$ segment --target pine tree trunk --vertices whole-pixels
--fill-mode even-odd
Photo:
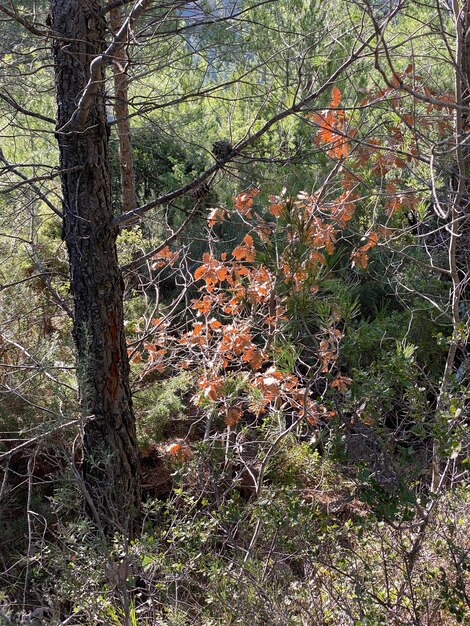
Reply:
[[[63,232],[69,254],[71,290],[74,301],[74,337],[76,345],[81,408],[85,417],[83,481],[88,511],[107,533],[119,530],[129,533],[139,508],[138,452],[129,380],[129,369],[123,323],[123,285],[118,263],[115,241],[117,233],[113,223],[108,155],[108,134],[104,94],[104,66],[100,68],[85,122],[73,114],[90,78],[90,64],[105,47],[105,21],[95,0],[53,0],[51,11],[52,29],[64,36],[54,41],[54,50],[58,115],[56,136],[59,144],[61,169],[66,170],[62,177],[64,223]]]
[[[130,120],[129,119],[128,88],[129,84],[127,73],[128,57],[125,45],[121,45],[115,52],[113,65],[114,87],[114,95],[115,99],[114,106],[119,143],[119,156],[121,183],[122,213],[135,209],[137,205],[134,167],[132,149]],[[117,33],[121,27],[123,22],[120,7],[112,7],[109,11],[110,18],[109,23],[112,33]]]

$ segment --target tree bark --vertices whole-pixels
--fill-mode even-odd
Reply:
[[[456,33],[455,54],[455,101],[461,108],[455,110],[454,125],[454,158],[452,196],[449,203],[446,229],[449,235],[448,246],[448,269],[451,280],[450,301],[450,309],[453,333],[449,343],[449,348],[438,398],[436,412],[438,419],[443,412],[450,411],[449,401],[452,378],[455,372],[458,353],[464,349],[461,339],[461,305],[465,304],[468,278],[470,270],[469,255],[470,233],[470,125],[468,109],[470,102],[470,0],[466,0],[461,7],[457,0],[453,0],[452,5]],[[450,467],[449,461],[444,465],[439,439],[435,438],[433,445],[433,464],[431,490],[436,494],[445,483]]]
[[[52,0],[51,17],[53,30],[64,38],[54,40],[54,52],[58,114],[56,135],[59,146],[63,197],[63,235],[68,249],[70,268],[70,287],[74,302],[74,339],[76,344],[81,408],[85,417],[83,479],[88,511],[108,534],[117,530],[130,533],[140,504],[138,454],[135,425],[129,381],[129,368],[123,322],[123,284],[119,268],[115,243],[118,230],[113,225],[108,147],[109,130],[106,119],[104,63],[90,67],[105,48],[105,24],[97,0]],[[76,115],[77,106],[91,80],[95,82],[85,105],[87,115]]]
[[[131,131],[129,117],[128,92],[128,77],[127,73],[128,57],[124,43],[116,51],[113,62],[114,88],[115,101],[114,106],[119,144],[119,156],[121,183],[122,213],[136,209],[137,204],[136,195],[134,166],[132,150]],[[111,31],[116,34],[122,26],[121,7],[114,7],[109,10]]]

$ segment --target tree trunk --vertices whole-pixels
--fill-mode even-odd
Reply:
[[[108,131],[105,106],[104,66],[99,67],[97,80],[88,103],[86,120],[74,114],[91,76],[90,64],[105,47],[105,23],[97,0],[53,0],[51,11],[52,29],[64,37],[54,41],[54,49],[58,119],[56,134],[60,152],[60,165],[65,172],[62,176],[63,204],[63,233],[69,254],[71,290],[74,301],[74,336],[77,352],[80,403],[85,418],[83,480],[88,511],[108,534],[117,530],[130,532],[140,504],[137,442],[129,381],[129,368],[123,322],[123,285],[118,263],[115,241],[117,232],[113,226],[108,149]]]
[[[113,62],[114,88],[115,101],[114,106],[119,144],[119,156],[121,183],[122,213],[135,209],[137,205],[136,195],[134,165],[133,160],[130,123],[129,118],[128,91],[128,78],[127,73],[128,57],[125,45],[121,45],[116,51]],[[121,7],[114,7],[109,9],[111,33],[117,33],[122,26]]]
[[[461,276],[461,283],[460,287],[462,299],[468,301],[469,288],[468,281],[470,274],[470,170],[470,116],[469,112],[470,102],[470,0],[466,0],[462,8],[463,44],[460,82],[461,80],[461,103],[463,108],[461,133],[462,161],[463,172],[459,171],[459,175],[463,176],[464,191],[460,207],[460,214],[461,225],[459,229],[459,240],[457,244],[457,254],[459,259]]]
[[[450,309],[453,332],[451,337],[443,376],[437,402],[437,415],[439,420],[442,413],[450,411],[449,398],[458,355],[465,348],[461,340],[461,310],[467,298],[467,284],[470,273],[469,251],[470,241],[470,124],[468,110],[470,103],[470,0],[466,0],[461,7],[457,0],[453,0],[452,6],[456,33],[455,66],[455,97],[457,105],[462,108],[456,110],[454,114],[454,159],[452,189],[453,193],[449,203],[446,229],[449,235],[448,246],[448,268],[451,280],[450,301]],[[431,489],[435,494],[445,485],[450,469],[450,458],[444,467],[439,439],[435,438],[433,445],[433,465]],[[465,351],[461,356],[466,358]]]

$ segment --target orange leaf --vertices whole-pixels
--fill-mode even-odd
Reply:
[[[348,387],[352,382],[352,380],[348,377],[340,375],[338,375],[331,385],[334,388],[338,389],[338,391],[343,392],[347,391]]]
[[[211,329],[216,330],[220,329],[222,326],[221,322],[216,319],[213,319],[209,321],[209,325]]]
[[[235,248],[232,253],[233,257],[237,260],[245,260],[248,262],[254,261],[255,257],[254,249],[252,246],[246,247],[240,245]],[[244,238],[249,237],[252,241],[252,238],[248,235]]]
[[[157,269],[165,266],[164,260],[171,265],[177,260],[179,256],[179,252],[172,252],[167,244],[166,246],[156,253],[152,258],[157,260],[157,262],[153,264],[153,268]]]
[[[235,406],[228,408],[227,413],[225,419],[225,423],[228,427],[232,427],[236,425],[240,420],[243,414],[242,408]]]
[[[269,206],[268,210],[274,217],[278,218],[281,214],[284,207],[284,205],[279,197],[272,195],[270,196],[269,197]]]
[[[249,348],[245,353],[242,358],[243,362],[248,362],[254,370],[258,370],[264,363],[265,359],[261,353],[255,348]]]
[[[217,276],[220,281],[224,281],[228,274],[228,271],[226,267],[222,266],[218,268],[217,267],[216,272]]]
[[[341,100],[342,95],[340,90],[339,88],[335,86],[332,90],[332,98],[330,106],[334,107],[338,106]]]
[[[166,448],[166,452],[172,457],[182,462],[187,460],[191,458],[192,454],[191,450],[187,444],[177,443],[173,443]]]
[[[195,270],[194,275],[195,280],[198,280],[203,277],[205,273],[207,268],[206,265],[201,265],[200,267]]]
[[[211,379],[207,379],[206,377],[201,378],[198,382],[199,387],[203,390],[203,395],[213,401],[215,401],[220,394],[222,390],[224,384],[224,380],[220,377],[215,376],[215,377]],[[195,398],[197,402],[197,394]]]
[[[155,254],[155,258],[165,258],[167,259],[172,258],[174,253],[171,251],[168,245],[166,245],[166,246]]]
[[[356,266],[362,269],[366,268],[368,264],[368,254],[362,249],[360,248],[352,252],[351,257],[352,263],[352,267]]]
[[[213,304],[212,297],[208,295],[199,300],[192,300],[192,308],[196,310],[201,314],[206,314],[210,312],[212,308]]]
[[[253,203],[253,199],[259,194],[259,190],[255,188],[252,188],[247,191],[238,195],[233,198],[235,208],[239,211],[244,215],[249,216],[249,210]]]
[[[325,262],[325,256],[320,252],[316,250],[312,251],[310,255],[310,259],[311,263],[316,264],[324,264]]]
[[[247,234],[246,234],[243,239],[243,241],[247,247],[253,247],[254,245],[254,241],[251,235]]]
[[[217,207],[216,208],[212,208],[209,213],[207,222],[209,227],[213,227],[218,221],[223,221],[226,213],[224,209]]]

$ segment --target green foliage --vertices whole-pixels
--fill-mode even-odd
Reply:
[[[385,523],[357,503],[334,464],[324,462],[304,444],[287,439],[276,471],[291,471],[288,485],[274,481],[265,485],[258,498],[243,499],[237,489],[214,489],[223,476],[209,467],[217,458],[206,444],[179,473],[179,486],[168,501],[148,501],[145,506],[145,527],[139,538],[129,544],[117,538],[108,546],[101,545],[86,521],[79,519],[62,527],[60,547],[44,546],[36,555],[30,591],[41,592],[45,610],[42,624],[51,626],[63,615],[74,615],[75,622],[82,625],[147,623],[156,625],[207,626],[217,624],[299,626],[314,619],[324,625],[388,624],[391,612],[403,623],[426,624],[427,615],[436,613],[447,626],[467,623],[469,612],[466,590],[469,568],[465,545],[468,532],[468,497],[458,491],[442,500],[437,517],[427,530],[418,560],[411,566],[408,551],[414,540],[413,526],[407,522]],[[40,577],[43,568],[49,570],[49,580]],[[300,477],[307,483],[295,489]],[[407,568],[413,568],[413,577],[406,575]]]
[[[187,417],[188,406],[187,399],[187,392],[192,388],[192,382],[190,377],[187,373],[183,372],[176,376],[158,383],[154,383],[145,390],[136,395],[135,402],[139,416],[138,423],[138,435],[140,444],[144,447],[150,444],[159,442],[162,438],[164,433],[168,431],[169,423],[184,422]]]

